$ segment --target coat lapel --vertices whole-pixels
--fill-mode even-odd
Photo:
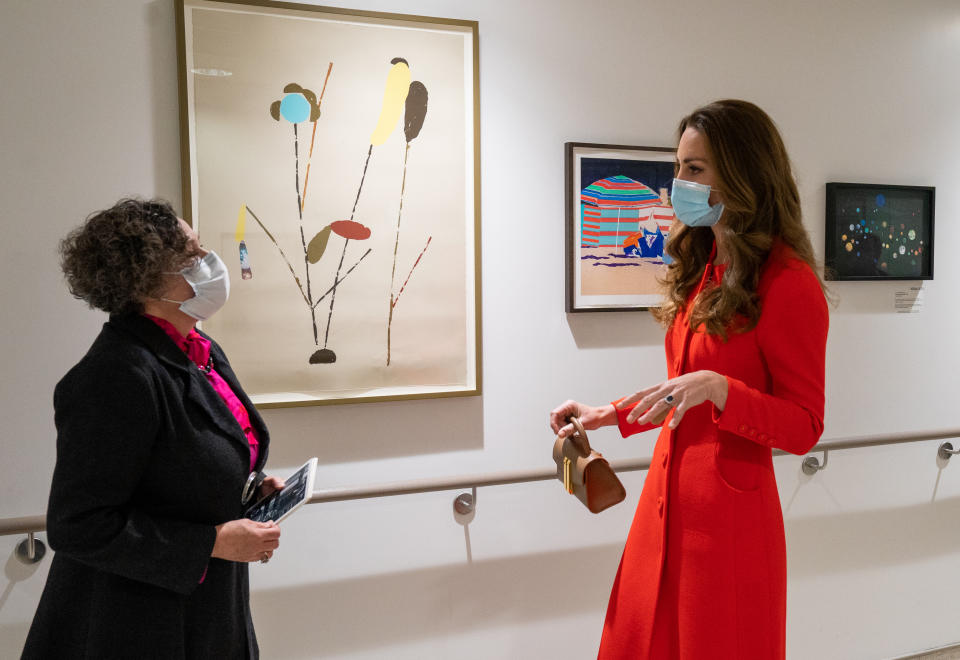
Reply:
[[[249,445],[242,429],[224,402],[208,382],[203,374],[168,336],[163,330],[150,320],[140,315],[135,314],[124,316],[112,316],[110,322],[113,326],[134,336],[150,349],[165,366],[173,371],[183,372],[185,379],[185,397],[192,401],[208,415],[213,423],[222,431],[224,436],[241,445],[249,453]],[[214,357],[214,368],[228,383],[236,394],[239,389],[235,377],[227,364],[222,352],[218,352]],[[230,372],[230,380],[223,375],[226,370]],[[249,405],[244,396],[241,400],[245,406]],[[256,420],[262,425],[258,415]]]
[[[187,398],[197,403],[210,417],[213,422],[232,440],[240,444],[244,448],[245,452],[249,452],[249,444],[241,427],[223,400],[206,379],[205,375],[196,367],[190,370],[190,379],[188,387],[185,393]],[[222,375],[221,365],[214,359],[214,370]]]
[[[693,335],[697,330],[690,327],[689,316],[690,308],[713,275],[713,262],[717,253],[717,248],[715,240],[699,283],[693,293],[688,299],[687,304],[675,319],[675,324],[679,323],[678,330],[681,334],[681,339],[679,343],[679,356],[676,362],[676,376],[687,372],[687,361],[690,345]]]

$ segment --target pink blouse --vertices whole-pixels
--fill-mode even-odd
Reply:
[[[224,402],[242,429],[248,441],[250,452],[250,470],[254,471],[259,451],[259,442],[255,431],[252,427],[247,410],[237,397],[230,387],[216,371],[214,363],[208,372],[207,367],[210,363],[210,353],[211,343],[192,328],[186,337],[183,337],[173,325],[164,319],[147,314],[143,315],[158,325],[166,333],[197,367],[203,371],[209,383]]]

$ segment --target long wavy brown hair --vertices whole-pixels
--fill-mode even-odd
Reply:
[[[754,104],[740,100],[721,100],[699,108],[680,121],[677,139],[690,127],[696,130],[708,141],[720,184],[714,187],[723,194],[724,211],[716,228],[728,258],[727,267],[719,286],[708,286],[691,304],[689,323],[692,329],[704,324],[708,333],[727,337],[728,330],[745,331],[755,327],[761,313],[757,292],[761,272],[776,238],[789,246],[816,271],[813,249],[803,224],[799,194],[785,147],[776,126],[767,114]],[[666,302],[653,313],[662,324],[669,326],[699,283],[714,243],[713,229],[709,227],[689,227],[676,221],[665,249],[674,261],[668,267],[665,279]]]

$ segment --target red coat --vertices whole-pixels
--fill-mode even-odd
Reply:
[[[786,556],[782,516],[771,456],[772,447],[803,455],[817,443],[823,429],[825,350],[829,313],[816,275],[790,248],[777,244],[768,259],[758,286],[762,316],[754,329],[744,333],[730,333],[726,342],[714,335],[689,329],[685,313],[678,313],[665,338],[669,378],[699,370],[712,370],[728,377],[729,395],[722,413],[708,402],[689,410],[676,430],[662,427],[610,597],[599,653],[599,659],[677,658],[748,659],[783,658],[785,654]],[[651,428],[625,422],[626,410],[618,412],[621,433],[625,436]],[[698,292],[710,278],[718,282],[724,266],[707,266]]]

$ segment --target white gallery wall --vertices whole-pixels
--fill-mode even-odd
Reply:
[[[319,487],[362,486],[391,481],[550,466],[548,410],[566,398],[602,403],[663,379],[662,329],[645,313],[564,314],[564,141],[670,146],[678,118],[700,104],[725,96],[754,100],[778,122],[794,161],[808,227],[821,259],[826,181],[936,185],[936,280],[924,283],[920,313],[894,314],[894,295],[905,283],[836,283],[828,343],[826,438],[960,427],[960,349],[957,345],[960,219],[960,4],[953,0],[691,0],[687,2],[550,0],[513,1],[349,0],[349,8],[479,20],[482,187],[483,397],[269,410],[264,414],[272,430],[271,469],[282,476],[310,455],[320,456]],[[89,213],[130,194],[166,197],[180,208],[179,132],[173,0],[1,0],[0,5],[0,304],[2,319],[0,518],[43,513],[55,456],[51,401],[54,383],[82,355],[105,319],[67,294],[57,266],[56,242]],[[452,519],[454,491],[313,506],[289,519],[273,562],[251,567],[253,609],[264,658],[587,658],[595,653],[609,589],[644,477],[626,474],[627,502],[593,517],[552,482],[479,489],[477,515],[466,530]],[[933,441],[831,453],[827,469],[811,478],[800,473],[800,457],[775,458],[788,534],[788,655],[792,658],[886,658],[960,641],[960,459],[938,465]],[[50,561],[28,568],[13,559],[16,537],[0,537],[0,658],[19,655]],[[608,429],[591,437],[610,459],[650,456],[654,434],[623,439]]]

